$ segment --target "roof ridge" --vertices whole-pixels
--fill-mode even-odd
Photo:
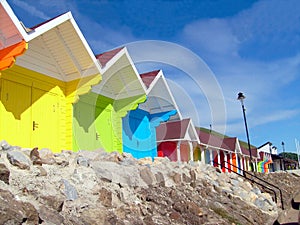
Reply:
[[[143,82],[146,86],[148,89],[154,80],[158,75],[160,71],[161,70],[155,70],[153,71],[142,73],[141,72],[140,76]]]
[[[99,61],[102,66],[105,66],[107,63],[108,62],[117,54],[123,49],[126,47],[123,47],[125,46],[121,47],[107,51],[96,55],[95,56]]]
[[[27,29],[34,30],[39,27],[57,18],[67,13],[68,13],[68,11],[63,13],[62,13],[54,17],[49,19],[34,26],[29,28],[26,27]]]

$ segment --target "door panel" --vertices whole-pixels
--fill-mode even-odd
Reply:
[[[95,131],[95,106],[90,104],[80,101],[74,105],[74,109],[73,130],[73,136],[74,144],[73,146],[75,150],[93,150],[101,147],[99,134]]]
[[[31,125],[31,107],[30,109],[31,101],[31,87],[18,83],[2,79],[1,89],[0,116],[0,140],[5,139],[9,144],[25,147],[30,147]]]
[[[114,151],[113,144],[112,125],[111,110],[108,106],[106,109],[102,109],[98,107],[96,107],[96,115],[99,115],[95,119],[96,132],[99,134],[99,139],[101,143],[101,147],[105,149],[105,151],[110,152]]]
[[[59,140],[59,129],[60,131],[59,122],[59,113],[60,109],[59,104],[59,96],[54,93],[35,88],[32,88],[32,146],[36,146],[40,148],[49,148],[54,151],[61,151],[57,148],[60,146]]]

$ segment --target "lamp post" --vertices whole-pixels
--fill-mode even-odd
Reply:
[[[242,92],[239,92],[238,95],[237,101],[238,99],[241,103],[243,114],[244,121],[245,125],[247,140],[249,153],[250,157],[250,167],[251,171],[254,171],[254,168],[252,162],[252,155],[250,141],[249,136],[247,123],[246,118],[244,103],[244,99],[246,98]]]
[[[285,172],[285,144],[282,140],[282,144],[281,142],[282,145],[283,153],[283,169]]]

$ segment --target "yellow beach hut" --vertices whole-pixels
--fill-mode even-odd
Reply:
[[[25,147],[37,147],[42,148],[47,147],[57,152],[64,149],[72,149],[72,143],[73,104],[77,101],[79,95],[87,93],[91,88],[91,86],[99,83],[101,79],[100,67],[93,53],[82,34],[70,12],[66,13],[29,29],[22,25],[6,1],[1,0],[0,31],[1,39],[7,39],[7,37],[3,37],[3,24],[10,20],[10,27],[14,30],[16,37],[28,44],[28,49],[21,55],[17,57],[14,65],[7,69],[1,71],[0,84],[0,140],[4,139],[14,145],[19,145]]]

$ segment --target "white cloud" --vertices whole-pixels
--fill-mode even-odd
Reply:
[[[295,36],[291,35],[299,32],[300,28],[299,11],[298,12],[299,4],[299,0],[288,0],[290,1],[282,0],[263,0],[255,3],[251,8],[241,12],[236,16],[229,20],[234,34],[239,40],[243,42],[252,39],[259,39],[267,42],[271,42],[279,37],[284,40],[281,41],[297,40],[296,39],[298,35]]]
[[[200,57],[204,58],[215,74],[218,82],[222,88],[226,105],[228,129],[230,131],[235,130],[243,133],[243,120],[238,120],[242,117],[240,104],[236,99],[238,92],[243,91],[247,97],[246,101],[247,113],[250,121],[254,121],[251,126],[256,126],[287,119],[296,116],[295,110],[288,107],[295,98],[287,99],[283,97],[283,91],[290,92],[288,85],[292,85],[297,81],[299,84],[300,53],[287,57],[276,56],[276,60],[263,61],[244,57],[241,53],[245,43],[250,40],[261,42],[264,38],[273,42],[272,35],[288,39],[295,40],[292,36],[300,30],[298,14],[290,3],[284,4],[288,1],[276,1],[277,5],[272,1],[260,1],[251,8],[231,18],[217,19],[209,19],[196,21],[187,25],[179,36],[182,42],[191,48],[196,50]],[[294,24],[295,15],[298,19]],[[283,18],[283,22],[278,20],[278,18]],[[289,20],[289,13],[293,14]],[[251,49],[256,52],[255,46]],[[282,110],[282,107],[287,108],[287,110]],[[265,52],[269,51],[266,47]]]
[[[187,25],[185,27],[182,33],[185,42],[197,43],[198,46],[193,45],[197,50],[197,46],[199,50],[204,50],[211,53],[219,55],[227,55],[232,56],[236,55],[237,48],[238,44],[237,38],[233,35],[230,27],[226,20],[222,19],[208,19],[204,20],[200,20]]]

